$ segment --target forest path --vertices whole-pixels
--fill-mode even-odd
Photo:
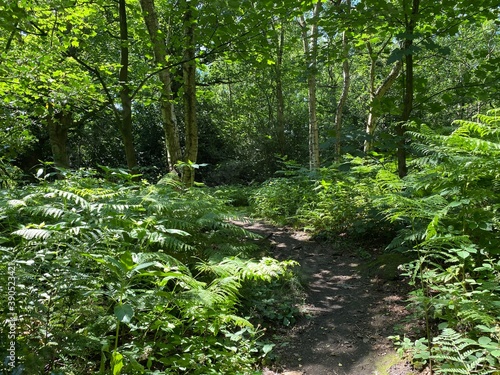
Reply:
[[[264,370],[265,375],[277,374],[296,375],[406,375],[415,374],[409,365],[399,359],[388,336],[395,334],[395,326],[402,328],[404,318],[409,314],[405,308],[408,288],[402,281],[386,281],[364,275],[358,271],[358,266],[365,261],[360,258],[357,250],[342,237],[335,244],[313,242],[306,233],[277,227],[261,222],[240,223],[244,228],[267,237],[271,234],[272,254],[277,260],[292,259],[299,262],[302,275],[306,280],[305,317],[279,338],[275,350],[278,357],[278,362],[274,370]]]

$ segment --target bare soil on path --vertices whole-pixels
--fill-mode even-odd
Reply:
[[[339,236],[338,240],[325,242],[312,241],[307,233],[280,228],[260,222],[238,224],[249,230],[268,238],[271,243],[271,255],[277,259],[292,259],[301,263],[300,272],[306,283],[306,298],[302,308],[304,315],[296,325],[280,334],[274,351],[278,358],[273,368],[264,370],[265,375],[277,374],[296,375],[401,375],[420,374],[407,363],[399,358],[388,336],[402,334],[409,324],[405,320],[409,314],[405,307],[409,288],[401,278],[384,279],[384,273],[373,269],[362,271],[360,266],[372,260],[365,258],[369,252],[354,248],[352,242]]]

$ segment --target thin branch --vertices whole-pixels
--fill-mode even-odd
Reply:
[[[236,40],[245,36],[251,33],[254,28],[244,33],[239,36],[228,41],[214,48],[208,52],[199,54],[190,59],[184,59],[175,63],[170,64],[166,65],[147,74],[145,76],[139,83],[136,88],[131,95],[131,99],[135,99],[134,98],[150,78],[165,70],[168,70],[194,60],[207,57],[215,54],[221,52],[224,48],[228,46]]]
[[[4,52],[8,52],[9,51],[14,37],[17,31],[17,27],[18,23],[17,21],[14,25],[13,29],[10,34],[7,40],[6,46],[5,47]]]
[[[103,110],[107,107],[108,107],[109,103],[105,102],[107,103],[102,103],[98,108],[92,111],[88,112],[86,112],[84,116],[77,122],[75,122],[75,127],[77,127],[83,125],[83,123],[95,115]]]
[[[233,80],[226,81],[221,79],[217,79],[212,81],[204,83],[198,83],[195,85],[202,87],[208,87],[220,84],[227,84],[225,85],[240,83],[245,81],[241,80],[237,80],[231,81]]]
[[[93,73],[101,84],[109,103],[112,107],[114,113],[118,120],[120,117],[120,115],[114,104],[114,100],[102,76],[98,70],[96,68],[92,67],[85,62],[81,59],[77,57],[76,53],[74,54],[68,55],[68,56],[73,58],[75,61],[81,65],[90,72]]]
[[[419,103],[414,106],[414,108],[417,108],[426,103],[432,99],[444,93],[449,91],[453,91],[459,89],[465,89],[475,87],[487,86],[491,86],[498,83],[499,80],[493,80],[486,83],[480,83],[463,85],[459,85],[451,87],[450,87],[440,90],[433,94],[427,97]]]

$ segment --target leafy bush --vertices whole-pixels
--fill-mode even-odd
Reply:
[[[283,177],[273,178],[263,183],[253,194],[251,198],[251,202],[257,216],[264,217],[282,223],[294,223],[298,210],[307,202],[313,198],[312,191],[312,182],[309,176],[301,170],[293,178],[287,177]]]
[[[355,158],[347,156],[344,163],[323,168],[314,172],[291,165],[283,173],[285,177],[274,178],[266,182],[253,193],[251,201],[256,215],[286,224],[291,224],[302,227],[314,232],[325,232],[353,231],[359,236],[376,230],[381,231],[381,221],[380,208],[373,203],[379,194],[399,189],[398,180],[395,174],[385,169],[384,160],[374,160]]]
[[[246,374],[253,373],[257,362],[270,349],[258,343],[260,333],[239,312],[239,294],[243,284],[269,282],[281,278],[292,263],[272,259],[250,260],[256,246],[247,240],[254,235],[230,223],[226,204],[202,190],[183,190],[168,178],[157,185],[134,183],[126,176],[110,171],[116,183],[98,179],[83,171],[64,180],[11,190],[1,190],[0,213],[1,274],[12,276],[1,280],[2,291],[11,286],[11,301],[8,293],[2,293],[0,303],[13,309],[2,311],[2,318],[12,329],[12,338],[5,331],[1,338],[2,373],[127,374]],[[15,351],[16,362],[9,361],[10,350]]]
[[[220,200],[224,201],[229,205],[238,208],[244,208],[250,205],[249,199],[253,191],[253,188],[249,186],[239,185],[230,185],[226,186],[218,186],[217,188],[213,188],[211,194]]]
[[[489,115],[478,116],[476,122],[464,121],[455,122],[457,129],[450,135],[437,135],[424,126],[421,132],[412,133],[414,140],[413,149],[422,156],[413,162],[415,171],[405,179],[403,192],[388,195],[382,200],[387,207],[386,214],[390,220],[403,222],[407,227],[396,240],[395,244],[414,248],[419,258],[408,267],[408,273],[418,288],[412,295],[413,307],[427,320],[426,354],[419,356],[435,366],[436,373],[491,374],[500,366],[500,246],[498,211],[500,204],[500,145],[499,141],[500,123],[497,110]],[[422,353],[422,345],[416,345],[418,352]]]
[[[4,157],[0,157],[0,188],[4,188],[13,187],[21,180],[22,176],[22,171],[18,168],[10,164]]]
[[[297,276],[290,270],[285,270],[281,277],[270,280],[265,280],[249,283],[244,283],[242,288],[241,309],[250,319],[254,324],[262,326],[269,330],[285,327],[293,325],[300,314],[298,304],[303,302],[303,291]]]

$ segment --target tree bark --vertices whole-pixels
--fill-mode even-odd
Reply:
[[[132,123],[132,100],[128,83],[129,53],[128,28],[127,23],[126,4],[126,0],[119,0],[119,14],[120,36],[120,62],[119,81],[121,86],[120,95],[122,110],[121,122],[119,126],[124,146],[126,159],[128,168],[132,173],[137,173],[137,162],[134,144],[133,142]]]
[[[163,127],[166,143],[166,147],[167,163],[169,172],[173,172],[177,163],[182,160],[182,153],[179,140],[179,134],[173,101],[171,72],[167,69],[164,69],[158,74],[161,85],[160,107]],[[167,45],[166,38],[160,28],[154,0],[139,0],[143,11],[143,16],[152,45],[154,56],[155,65],[165,66],[167,59]]]
[[[196,163],[198,151],[198,134],[196,110],[196,71],[195,48],[195,21],[193,11],[193,6],[190,1],[185,1],[186,9],[184,15],[184,60],[183,67],[184,89],[183,101],[184,103],[184,117],[186,136],[186,146],[184,161],[189,164]],[[187,187],[191,187],[194,182],[195,169],[189,166],[185,166],[182,171],[182,181]]]
[[[335,128],[336,134],[335,151],[336,159],[339,160],[341,153],[341,146],[342,124],[343,110],[349,94],[350,84],[350,74],[349,55],[348,57],[349,50],[349,46],[348,42],[347,31],[344,31],[342,35],[342,52],[343,62],[342,66],[343,70],[343,86],[341,95],[338,102],[337,107],[335,119]],[[351,1],[347,0],[347,5],[350,10]]]
[[[285,104],[283,90],[282,77],[282,73],[283,57],[285,37],[284,23],[285,22],[281,21],[280,26],[278,45],[277,52],[277,60],[275,65],[276,85],[277,114],[277,136],[279,151],[282,156],[286,156],[286,148],[285,125]]]
[[[403,108],[401,122],[396,125],[396,135],[398,138],[397,158],[398,162],[398,173],[400,177],[406,176],[408,171],[406,161],[405,131],[404,127],[410,118],[413,107],[414,89],[414,66],[413,53],[411,49],[413,45],[413,36],[419,12],[420,0],[413,0],[412,5],[412,10],[411,15],[406,15],[405,23],[406,27],[405,34],[411,38],[406,38],[403,43],[405,54],[405,92],[403,104]]]
[[[319,169],[320,165],[319,140],[319,132],[317,118],[316,77],[317,73],[317,51],[318,29],[318,19],[321,8],[321,1],[318,1],[315,5],[313,13],[313,17],[311,23],[310,34],[308,31],[304,17],[302,16],[300,22],[302,30],[302,34],[305,56],[306,54],[307,70],[308,94],[309,126],[309,165],[311,170]]]
[[[377,89],[375,89],[375,76],[376,74],[375,69],[379,54],[374,54],[373,50],[370,43],[366,43],[370,57],[370,93],[369,112],[366,127],[366,132],[367,138],[364,143],[364,152],[367,153],[373,149],[373,138],[377,124],[378,114],[376,106],[395,82],[401,71],[402,65],[402,61],[397,61],[385,79]]]
[[[67,112],[63,111],[54,113],[52,105],[49,104],[49,113],[47,117],[47,121],[49,137],[54,164],[56,168],[69,169],[70,165],[69,161],[69,157],[67,149],[68,131],[73,124],[73,116],[72,112]]]

